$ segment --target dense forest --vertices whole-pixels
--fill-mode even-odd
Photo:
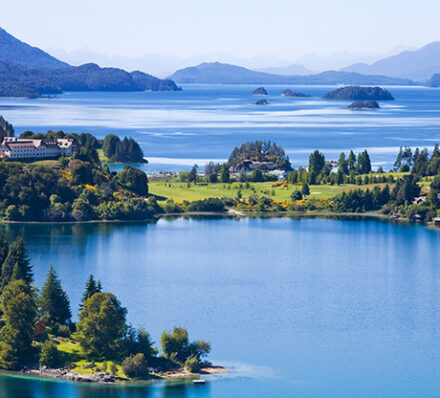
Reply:
[[[43,95],[59,94],[65,91],[175,91],[182,90],[171,80],[158,78],[138,71],[130,73],[118,68],[101,68],[95,64],[87,64],[77,67],[70,66],[59,68],[51,68],[47,69],[41,68],[30,69],[20,66],[0,61],[0,97],[39,97]]]
[[[72,310],[68,296],[63,289],[54,267],[49,267],[45,283],[39,291],[33,284],[33,269],[22,237],[10,243],[0,235],[0,368],[10,370],[20,370],[39,366],[51,368],[91,368],[114,375],[123,373],[127,378],[150,378],[150,371],[160,372],[184,367],[189,371],[194,373],[199,372],[201,367],[207,364],[203,359],[210,351],[210,343],[202,340],[190,342],[187,330],[181,327],[163,332],[160,339],[162,355],[158,357],[158,351],[154,346],[149,334],[143,329],[136,329],[126,322],[127,311],[113,293],[103,291],[102,284],[91,276],[87,280],[80,305],[77,324],[72,321]],[[77,353],[67,348],[78,347]]]

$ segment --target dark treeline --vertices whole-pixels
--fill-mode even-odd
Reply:
[[[108,134],[105,138],[102,145],[103,153],[110,161],[115,162],[138,163],[146,162],[144,159],[144,155],[142,150],[137,142],[132,138],[128,138],[126,137],[121,141],[119,137],[113,134]]]
[[[33,272],[23,240],[19,238],[10,244],[0,235],[0,369],[17,370],[38,365],[53,368],[75,366],[75,362],[82,359],[91,361],[90,366],[94,367],[94,361],[112,361],[110,371],[115,374],[115,363],[122,365],[122,369],[126,376],[142,378],[148,377],[150,367],[166,370],[184,367],[193,372],[198,372],[204,364],[202,358],[210,352],[210,344],[202,340],[189,342],[187,329],[179,328],[163,332],[161,339],[162,356],[158,357],[158,351],[154,346],[149,334],[143,329],[135,329],[126,322],[127,311],[114,294],[103,291],[102,285],[91,276],[86,283],[78,315],[79,321],[75,323],[71,321],[72,314],[69,298],[64,290],[54,268],[50,266],[48,270],[46,280],[40,291],[33,284]],[[58,349],[59,339],[66,339],[80,344],[81,353],[70,355],[66,352]]]

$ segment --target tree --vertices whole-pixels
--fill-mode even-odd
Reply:
[[[65,324],[70,320],[71,316],[70,305],[68,297],[64,290],[62,288],[61,283],[56,274],[54,268],[50,265],[44,285],[43,285],[39,299],[39,305],[41,314],[52,324],[56,322],[61,324]]]
[[[291,200],[293,201],[302,200],[303,196],[301,192],[298,190],[297,190],[293,192],[291,196]]]
[[[22,279],[30,286],[33,281],[33,274],[29,259],[27,256],[27,251],[24,244],[24,241],[20,236],[10,245],[7,257],[6,258],[2,265],[1,273],[0,288],[3,289],[12,279],[17,280]]]
[[[315,150],[309,157],[309,171],[312,175],[316,175],[315,176],[320,174],[324,168],[325,164],[325,158],[323,154],[318,151],[320,150]]]
[[[310,189],[308,184],[306,183],[304,183],[302,187],[301,192],[303,196],[307,196],[310,195]]]
[[[348,161],[348,167],[349,171],[355,170],[356,161],[356,157],[353,151],[351,150],[349,154]]]
[[[79,322],[77,325],[78,340],[84,352],[88,358],[94,359],[113,358],[117,357],[120,351],[127,326],[126,325],[126,309],[122,307],[116,296],[111,293],[96,293],[86,300],[79,314]]]
[[[348,174],[349,168],[348,163],[345,158],[345,154],[343,151],[340,155],[338,162],[338,171],[339,171],[343,174]]]
[[[98,281],[98,285],[94,279],[93,275],[90,275],[89,278],[86,283],[85,290],[84,290],[80,306],[80,308],[83,308],[84,304],[88,298],[89,298],[95,294],[101,292],[102,290],[100,283],[100,281]]]
[[[124,347],[125,355],[129,356],[134,354],[140,353],[144,354],[146,358],[154,357],[157,353],[157,350],[154,346],[150,336],[148,332],[142,328],[137,330],[131,326],[128,326],[126,330],[126,335],[124,339]]]
[[[131,378],[140,378],[144,377],[148,375],[147,362],[144,354],[139,353],[135,355],[131,355],[125,358],[122,364],[122,368],[125,375]]]
[[[124,186],[131,191],[139,195],[144,196],[148,195],[148,179],[146,174],[142,171],[127,164],[117,175],[118,181]]]
[[[191,373],[199,373],[201,368],[200,364],[200,360],[196,357],[189,357],[185,362],[184,366],[187,371]]]
[[[197,172],[198,166],[196,163],[192,168],[190,172],[189,181],[194,183],[195,185],[197,182]]]
[[[364,150],[363,152],[359,154],[357,160],[356,169],[359,174],[366,174],[370,173],[371,169],[371,163],[367,150]]]
[[[45,366],[51,368],[56,368],[61,366],[63,362],[61,353],[60,353],[55,342],[49,339],[45,341],[42,345],[39,357],[39,362],[41,366]]]
[[[230,181],[230,177],[228,168],[226,164],[224,164],[221,166],[220,173],[220,181],[223,183],[227,183]]]
[[[116,154],[118,146],[120,145],[120,141],[119,137],[113,134],[109,134],[104,139],[102,147],[104,155],[109,159],[112,160],[113,156]]]
[[[186,329],[179,327],[174,327],[172,332],[168,331],[164,331],[161,336],[160,341],[162,350],[165,357],[170,358],[175,358],[183,363],[188,357],[188,346],[189,342],[188,337],[188,333]]]
[[[31,292],[30,286],[24,280],[13,280],[3,290],[1,297],[1,307],[3,312],[4,324],[0,331],[0,367],[5,369],[14,370],[18,370],[32,362],[33,352],[32,342],[34,330],[34,324],[36,316],[36,304]]]
[[[7,240],[5,239],[3,235],[0,235],[0,272],[1,270],[1,266],[4,262],[8,254],[9,250],[9,244]]]

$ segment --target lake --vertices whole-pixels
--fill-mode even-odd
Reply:
[[[332,397],[438,397],[440,393],[440,296],[439,233],[417,225],[398,226],[386,221],[370,220],[366,221],[318,219],[287,219],[179,218],[147,223],[66,224],[62,225],[22,224],[0,225],[0,232],[12,239],[19,235],[25,238],[34,267],[36,283],[41,288],[49,263],[55,267],[70,297],[73,310],[77,311],[83,288],[89,273],[101,279],[105,290],[114,292],[128,310],[128,320],[138,327],[145,327],[157,343],[162,329],[178,326],[188,327],[192,339],[204,338],[211,341],[213,349],[210,357],[213,362],[226,365],[232,372],[212,379],[205,385],[178,383],[161,383],[150,386],[101,386],[0,376],[0,397],[43,398],[139,398],[174,397],[179,398]]]
[[[250,141],[269,139],[282,145],[289,155],[294,166],[307,164],[308,155],[315,149],[321,149],[329,160],[337,160],[341,151],[369,149],[374,167],[382,166],[388,169],[392,166],[400,146],[405,145],[432,148],[435,143],[440,141],[440,89],[421,87],[387,87],[397,101],[380,102],[382,109],[374,111],[356,111],[344,109],[351,102],[325,101],[320,98],[336,86],[267,85],[269,106],[252,105],[259,98],[252,95],[255,85],[185,85],[183,92],[70,92],[53,99],[0,99],[0,113],[16,127],[17,134],[29,129],[40,132],[62,129],[66,132],[89,132],[101,138],[110,133],[133,137],[140,143],[150,164],[142,167],[148,172],[190,169],[195,162],[201,167],[210,160],[222,161],[228,158],[234,146]],[[285,88],[310,94],[311,98],[286,98],[279,96]]]

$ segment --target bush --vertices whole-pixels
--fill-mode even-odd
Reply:
[[[42,345],[39,360],[41,366],[46,366],[49,368],[56,368],[62,366],[62,357],[60,352],[57,348],[56,343],[51,340],[46,340]]]
[[[143,353],[137,353],[139,354],[129,356],[125,358],[122,364],[122,368],[124,373],[127,377],[134,378],[139,378],[144,377],[148,375],[147,362]]]
[[[216,198],[209,198],[207,199],[194,201],[188,204],[187,208],[186,209],[187,211],[191,211],[210,212],[208,211],[217,212],[223,212],[225,209],[223,202],[220,199]]]
[[[303,198],[303,197],[302,193],[298,190],[296,190],[296,191],[292,193],[291,198],[293,201],[302,200]]]
[[[183,212],[183,209],[175,203],[172,199],[168,199],[164,205],[163,206],[163,210],[167,213],[179,213]]]
[[[196,357],[189,357],[185,362],[184,366],[187,371],[193,373],[199,373],[201,368],[199,359]]]

